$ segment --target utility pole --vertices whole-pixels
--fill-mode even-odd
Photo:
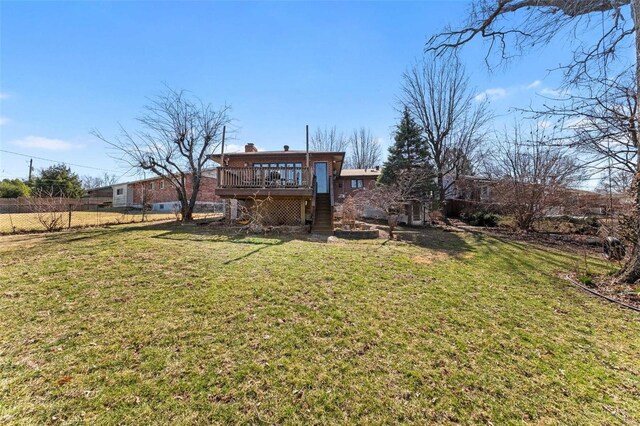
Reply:
[[[33,165],[32,167],[33,160],[31,159],[30,159],[29,164],[28,181],[31,182],[32,178]]]

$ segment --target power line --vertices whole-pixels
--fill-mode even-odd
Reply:
[[[0,149],[0,152],[2,152],[14,155],[46,161],[65,165],[70,166],[78,167],[95,170],[99,171],[115,173],[119,173],[118,171],[82,165],[71,163],[55,160],[29,155],[24,154]]]

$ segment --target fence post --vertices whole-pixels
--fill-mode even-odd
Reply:
[[[72,216],[72,208],[73,204],[69,204],[68,215],[68,228],[71,228]]]

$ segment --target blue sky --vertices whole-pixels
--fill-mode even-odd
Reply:
[[[426,38],[448,23],[460,23],[468,3],[464,1],[370,2],[5,2],[0,3],[0,144],[3,150],[107,170],[122,175],[128,170],[109,157],[108,148],[89,133],[97,128],[106,136],[116,135],[119,123],[128,128],[135,128],[134,117],[138,116],[147,98],[162,91],[165,85],[186,90],[215,105],[230,104],[238,129],[234,145],[254,142],[262,149],[280,149],[285,143],[298,150],[304,148],[304,127],[336,126],[345,132],[360,126],[368,127],[385,148],[391,143],[391,131],[397,119],[397,97],[403,71],[422,53]],[[478,94],[486,93],[497,116],[497,126],[510,119],[505,116],[511,107],[527,105],[535,95],[557,88],[560,76],[546,72],[563,61],[563,47],[560,42],[489,73],[484,64],[484,51],[478,42],[463,51],[462,56]],[[26,177],[28,158],[0,152],[0,178]],[[99,175],[101,171],[73,166],[75,173]],[[37,169],[52,163],[34,158]]]

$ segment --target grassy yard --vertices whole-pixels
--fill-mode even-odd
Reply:
[[[142,216],[141,212],[131,212],[127,213],[110,211],[73,211],[71,219],[71,227],[83,227],[96,226],[108,224],[131,223],[138,223],[142,221]],[[34,213],[2,213],[0,216],[0,233],[10,233],[16,231],[43,231],[45,228],[38,218],[38,214]],[[148,212],[146,219],[150,221],[163,220],[175,220],[176,216],[172,213]],[[66,228],[69,226],[68,215],[67,211],[57,213],[49,213],[61,216],[61,224]],[[206,216],[205,214],[196,214],[195,217],[202,217]],[[209,214],[208,216],[216,216],[213,214]]]
[[[216,235],[202,228],[157,224],[45,234],[0,237],[0,424],[257,424],[387,424],[405,422],[452,424],[634,424],[640,417],[640,316],[582,293],[554,276],[557,271],[571,270],[585,259],[485,237],[426,230],[414,243],[380,241],[327,244],[292,238],[272,239]],[[594,259],[590,268],[605,268]]]

